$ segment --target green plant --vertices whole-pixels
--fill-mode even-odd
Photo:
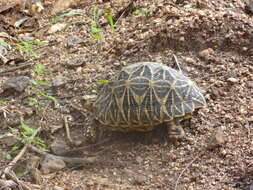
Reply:
[[[15,151],[20,149],[20,146],[12,146],[11,149],[11,151]]]
[[[45,141],[38,137],[34,137],[37,132],[37,129],[33,129],[33,128],[26,124],[22,123],[19,130],[18,129],[10,128],[12,133],[16,135],[21,142],[25,144],[26,143],[30,143],[34,145],[36,145],[43,149],[46,149],[46,146]],[[18,146],[13,146],[11,150],[14,151],[20,149],[20,147]]]
[[[107,20],[113,32],[115,31],[115,25],[113,21],[113,19],[112,12],[110,10],[106,9],[105,8],[106,17],[107,15]]]
[[[44,66],[40,64],[36,64],[34,67],[34,70],[38,76],[44,76],[45,72],[44,71]]]
[[[91,19],[91,23],[90,32],[92,37],[96,39],[101,39],[103,38],[101,34],[101,33],[103,30],[99,28],[98,27],[98,23],[100,18],[104,15],[105,15],[108,22],[111,28],[112,32],[115,32],[115,24],[113,20],[112,11],[111,11],[108,9],[98,9],[98,11],[96,7],[93,7],[93,18]]]
[[[110,81],[106,80],[97,80],[98,83],[102,84],[106,84]]]
[[[58,22],[64,18],[66,17],[77,16],[84,16],[84,14],[75,12],[66,12],[68,13],[64,13],[58,16],[57,16],[51,20],[49,24],[54,24]]]
[[[0,105],[2,105],[6,103],[6,101],[4,100],[0,100]]]
[[[28,97],[28,105],[31,106],[40,107],[44,107],[47,105],[38,100],[40,96],[44,98],[54,102],[55,103],[59,102],[58,101],[55,97],[49,95],[44,92],[43,87],[44,86],[50,87],[52,85],[48,82],[44,81],[39,78],[44,77],[45,73],[45,69],[43,65],[39,64],[38,64],[34,66],[34,70],[36,74],[35,78],[32,80],[32,84],[28,87],[34,92],[35,95],[32,97]]]
[[[40,102],[37,98],[33,97],[29,97],[28,100],[28,105],[31,106],[40,107],[44,107],[47,105],[45,104]]]
[[[93,19],[91,21],[91,29],[90,27],[91,36],[96,39],[102,39],[102,37],[100,33],[103,31],[97,27],[97,23],[101,15],[101,12],[96,10],[98,9],[95,6],[93,9]]]
[[[34,46],[40,46],[44,45],[44,42],[39,40],[36,40],[31,42],[23,40],[20,41],[20,42],[16,44],[16,48],[22,53],[36,57],[40,56],[39,55],[34,49]]]
[[[147,14],[151,12],[149,9],[145,8],[141,8],[141,9],[134,10],[132,13],[132,14],[137,15],[141,14],[142,13]]]
[[[28,143],[26,142],[33,144],[39,145],[41,148],[45,149],[46,147],[46,145],[44,141],[38,137],[33,137],[32,135],[36,134],[37,133],[37,129],[34,129],[27,125],[23,123],[22,123],[20,127],[23,130],[20,133],[21,141],[24,143]]]
[[[4,41],[4,40],[0,40],[0,45],[7,46],[9,44]]]

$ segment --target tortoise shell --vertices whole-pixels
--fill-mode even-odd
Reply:
[[[160,63],[152,62],[140,62],[123,67],[115,79],[109,82],[105,85],[95,101],[93,107],[95,118],[101,125],[124,131],[134,130],[141,131],[147,131],[151,130],[156,126],[162,123],[170,122],[175,118],[184,118],[198,108],[204,107],[206,103],[205,99],[200,90],[195,83],[178,71]]]

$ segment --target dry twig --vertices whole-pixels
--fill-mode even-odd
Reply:
[[[25,63],[23,64],[22,64],[18,66],[9,68],[5,70],[1,71],[0,70],[0,75],[5,73],[15,71],[21,69],[23,69],[29,67],[33,65],[32,63]]]
[[[73,144],[74,142],[72,138],[71,137],[69,128],[68,121],[69,116],[64,116],[64,124],[66,131],[67,137],[70,143]]]
[[[177,58],[175,54],[173,54],[174,59],[177,65],[179,71],[182,73],[182,71]]]
[[[174,190],[178,190],[177,189],[180,179],[186,170],[200,157],[205,153],[205,150],[203,151],[198,155],[189,163],[187,165],[182,171],[178,177],[176,182]]]

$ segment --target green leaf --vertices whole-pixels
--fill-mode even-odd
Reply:
[[[151,11],[149,9],[145,8],[141,8],[141,11],[145,13],[146,14],[150,13]]]
[[[102,39],[102,36],[98,34],[92,33],[91,36],[96,39]]]
[[[46,43],[40,40],[36,39],[33,43],[34,45],[41,46],[45,44]]]
[[[139,15],[141,12],[141,10],[136,10],[132,12],[132,14],[137,15]]]
[[[15,151],[21,148],[18,146],[12,146],[11,149],[11,151]]]
[[[66,12],[68,13],[64,13],[54,18],[50,21],[50,24],[55,24],[56,23],[65,17],[76,16],[77,15],[82,16],[86,16],[84,14],[75,12]]]
[[[34,69],[37,75],[42,76],[46,75],[45,74],[44,70],[44,66],[40,64],[36,64],[34,67]]]
[[[106,10],[106,13],[107,19],[110,25],[113,32],[115,31],[115,26],[113,20],[112,12],[110,10]]]
[[[102,84],[106,84],[110,81],[106,80],[97,80],[97,82]]]
[[[25,131],[21,132],[22,135],[31,135],[35,133],[36,131],[36,130],[23,123],[23,125],[22,123],[20,127]]]
[[[4,45],[5,46],[9,44],[4,41],[5,40],[0,40],[0,45]]]
[[[4,100],[0,100],[0,105],[2,105],[6,103],[6,101]]]
[[[149,9],[145,8],[141,8],[141,9],[134,10],[132,13],[132,14],[137,15],[139,15],[141,13],[147,14],[151,12]]]
[[[94,33],[98,33],[102,32],[102,30],[94,26],[91,26],[91,32]]]
[[[49,82],[37,80],[32,80],[32,84],[36,85],[47,86],[51,86],[51,84]]]
[[[38,90],[38,93],[45,98],[50,100],[56,103],[59,101],[54,97],[46,94],[41,90]]]

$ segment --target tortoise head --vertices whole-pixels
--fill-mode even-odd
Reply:
[[[83,99],[83,104],[85,109],[91,112],[92,112],[94,107],[94,103],[97,97],[97,95],[86,95],[82,97]]]

